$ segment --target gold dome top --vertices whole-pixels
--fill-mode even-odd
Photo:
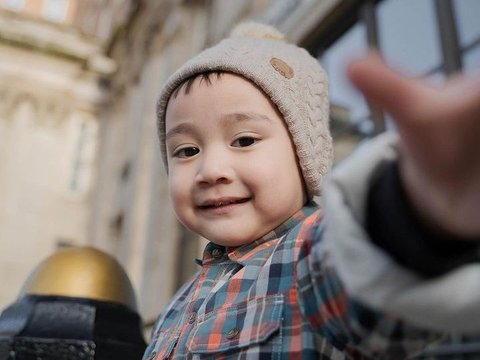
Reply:
[[[58,251],[40,263],[29,277],[22,288],[20,296],[27,295],[48,295],[76,297],[119,303],[128,306],[131,310],[137,311],[134,292],[130,280],[120,264],[111,256],[97,249],[90,247],[76,247]]]

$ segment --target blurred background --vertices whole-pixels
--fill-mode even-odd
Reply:
[[[134,286],[147,331],[174,292],[196,270],[195,257],[200,257],[205,243],[180,225],[171,211],[163,168],[156,137],[155,102],[162,84],[170,74],[188,58],[225,37],[236,23],[246,20],[256,20],[276,26],[293,42],[305,47],[319,60],[329,74],[331,98],[331,125],[335,143],[335,160],[339,161],[350,153],[359,142],[389,128],[389,117],[368,105],[346,80],[345,67],[351,59],[361,56],[371,47],[377,47],[389,62],[409,75],[425,77],[437,85],[450,74],[460,71],[471,72],[480,69],[480,0],[105,0],[0,0],[0,310],[14,301],[28,276],[40,261],[60,248],[84,245],[95,246],[115,256],[125,268]]]

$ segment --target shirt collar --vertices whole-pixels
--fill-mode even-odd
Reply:
[[[260,238],[253,242],[239,247],[225,247],[211,242],[206,245],[203,255],[203,260],[197,260],[198,265],[205,265],[215,261],[225,260],[227,257],[232,261],[245,265],[251,260],[261,258],[267,259],[282,236],[318,209],[318,205],[313,201],[309,201],[304,207],[280,225]]]

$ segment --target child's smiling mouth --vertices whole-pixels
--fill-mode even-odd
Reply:
[[[235,209],[251,200],[251,197],[221,197],[223,198],[210,199],[200,203],[197,207],[199,210],[214,214],[223,214]]]

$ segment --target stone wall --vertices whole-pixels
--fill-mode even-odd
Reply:
[[[0,196],[0,285],[0,309],[15,299],[23,282],[38,262],[61,246],[87,244],[87,226],[90,216],[92,187],[95,180],[95,168],[99,121],[98,110],[106,99],[106,93],[99,85],[99,80],[114,71],[114,63],[104,56],[102,47],[95,39],[83,36],[73,29],[6,11],[0,10]]]

